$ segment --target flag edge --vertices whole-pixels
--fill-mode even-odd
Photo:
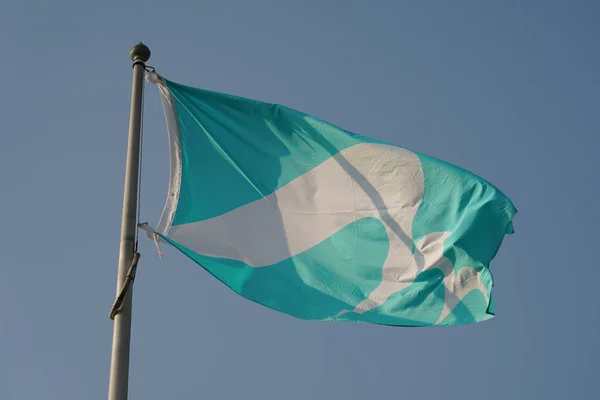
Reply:
[[[157,226],[157,232],[168,235],[172,225],[178,205],[180,193],[182,170],[182,155],[180,137],[179,121],[176,108],[173,97],[164,79],[159,76],[158,85],[167,127],[169,146],[169,159],[170,165],[169,180],[167,196],[164,207]]]

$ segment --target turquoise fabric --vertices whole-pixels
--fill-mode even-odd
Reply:
[[[273,265],[254,268],[239,261],[202,255],[182,246],[167,235],[162,237],[241,296],[278,311],[303,319],[351,321],[401,326],[455,325],[483,321],[493,316],[492,279],[489,267],[506,234],[513,233],[512,220],[517,210],[510,200],[490,183],[458,167],[416,152],[421,163],[424,177],[423,200],[413,222],[412,238],[415,250],[419,240],[434,232],[451,232],[444,242],[444,256],[451,261],[456,275],[463,268],[474,268],[487,292],[472,290],[440,321],[445,299],[444,274],[435,268],[423,271],[410,286],[390,296],[381,306],[363,313],[348,312],[336,317],[340,311],[351,310],[367,298],[380,283],[389,245],[383,223],[376,218],[365,218],[352,223],[312,248]],[[181,185],[173,226],[188,224],[216,217],[269,195],[343,150],[360,143],[385,143],[378,140],[348,132],[322,120],[282,106],[204,90],[166,81],[177,118],[181,148]]]

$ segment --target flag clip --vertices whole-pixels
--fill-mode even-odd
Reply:
[[[139,226],[138,227],[146,232],[147,237],[148,237],[154,241],[156,247],[158,252],[159,258],[162,258],[163,253],[160,247],[160,241],[162,241],[163,240],[157,232],[146,223],[141,223],[137,225]]]

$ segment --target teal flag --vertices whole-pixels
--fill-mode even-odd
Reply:
[[[322,120],[282,106],[184,86],[151,74],[148,79],[159,85],[170,141],[170,185],[167,201],[155,234],[190,258],[239,295],[270,308],[302,319],[362,322],[402,326],[421,326],[466,324],[485,320],[494,316],[492,296],[493,279],[489,267],[506,233],[513,233],[512,219],[517,211],[509,199],[489,182],[453,165],[386,142],[349,132]]]

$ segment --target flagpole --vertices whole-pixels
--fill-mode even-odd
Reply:
[[[142,110],[142,101],[144,81],[145,63],[150,57],[151,52],[148,47],[140,42],[130,50],[130,56],[133,62],[133,78],[127,155],[119,255],[117,286],[117,294],[121,291],[134,257],[134,251],[137,226],[137,210],[141,128]],[[128,382],[132,301],[132,287],[128,287],[120,307],[114,318],[112,350],[108,400],[126,400],[128,396]]]

